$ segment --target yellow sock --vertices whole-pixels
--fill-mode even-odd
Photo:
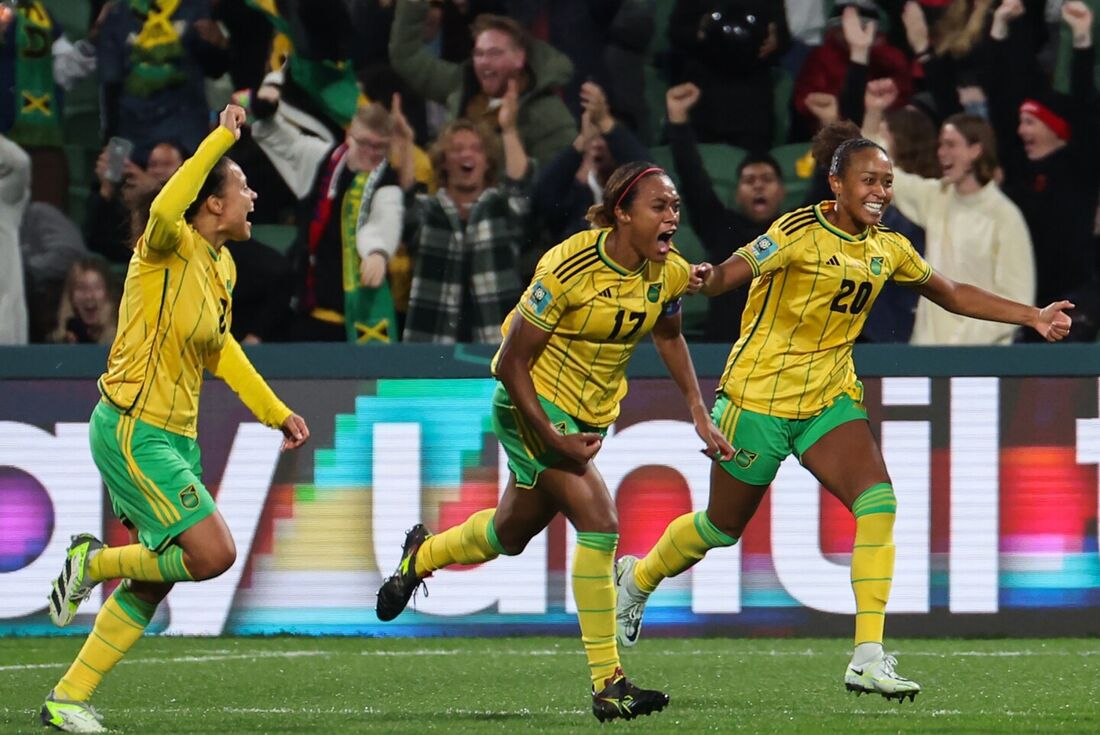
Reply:
[[[122,583],[102,607],[96,618],[93,629],[73,663],[55,687],[55,694],[61,698],[78,701],[88,701],[104,677],[143,634],[155,611],[157,606],[139,599],[129,589],[127,583]]]
[[[138,581],[163,582],[192,581],[193,577],[189,573],[183,560],[183,549],[176,545],[171,545],[160,555],[137,544],[116,547],[105,547],[91,557],[87,570],[94,580],[99,581],[114,579],[132,579]]]
[[[705,511],[683,514],[668,525],[660,539],[645,557],[638,562],[634,568],[635,582],[640,591],[652,593],[663,579],[676,576],[698,562],[711,548],[731,546],[738,541],[721,531],[711,522]]]
[[[504,552],[496,535],[493,523],[496,509],[486,509],[473,514],[460,525],[452,527],[437,535],[430,536],[421,546],[416,555],[416,573],[422,577],[434,571],[453,564],[474,564],[494,559]]]
[[[619,534],[588,532],[578,532],[572,571],[572,581],[581,632],[593,684],[597,692],[604,688],[605,680],[613,676],[620,667],[616,641],[616,597],[614,579],[614,557]]]
[[[855,630],[855,643],[882,643],[886,607],[892,583],[895,555],[892,533],[896,515],[896,500],[892,487],[884,483],[865,490],[853,503],[853,513],[856,518],[856,530],[851,563],[851,581],[857,607]]]

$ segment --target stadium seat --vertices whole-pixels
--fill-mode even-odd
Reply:
[[[257,224],[252,226],[252,235],[253,239],[276,250],[284,255],[288,252],[297,235],[297,228],[292,225],[266,224]]]
[[[778,146],[782,145],[786,142],[790,127],[791,115],[791,100],[793,92],[794,80],[790,73],[778,66],[772,70],[774,95],[773,102],[774,128],[773,145]]]
[[[809,142],[787,144],[773,148],[771,154],[779,164],[783,172],[783,178],[786,189],[786,197],[782,206],[785,211],[801,206],[809,192],[812,181],[814,166],[813,159],[809,156],[810,148]]]

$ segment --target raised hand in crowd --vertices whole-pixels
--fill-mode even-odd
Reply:
[[[873,21],[866,21],[861,18],[858,8],[854,5],[848,5],[842,12],[841,16],[843,36],[849,48],[851,62],[866,65],[870,62],[870,51],[875,39],[877,31],[877,23]]]
[[[1061,6],[1061,17],[1071,30],[1072,40],[1074,48],[1086,48],[1092,45],[1092,34],[1093,14],[1088,5],[1080,0],[1069,0]]]
[[[898,93],[897,86],[893,79],[883,78],[869,81],[866,86],[864,101],[865,110],[869,112],[874,111],[881,114],[892,106],[897,99]]]
[[[1007,38],[1009,23],[1023,15],[1025,10],[1022,0],[1002,0],[1000,4],[993,13],[993,19],[990,30],[990,35],[997,40],[1003,40]]]
[[[611,113],[605,92],[597,83],[589,81],[582,84],[580,91],[580,100],[582,109],[589,114],[591,122],[595,125],[600,133],[606,135],[617,124]]]
[[[393,132],[391,140],[390,157],[398,174],[399,186],[405,191],[410,190],[415,184],[415,160],[413,151],[415,134],[407,119],[403,113],[400,93],[394,93],[391,99],[390,114],[393,126]]]
[[[814,116],[819,120],[822,125],[827,125],[840,119],[839,104],[838,99],[835,95],[824,92],[812,92],[807,95],[805,100],[807,107]]]
[[[909,0],[904,6],[901,14],[901,18],[905,29],[907,41],[915,56],[919,58],[930,52],[930,36],[924,12],[919,3],[914,0]]]
[[[501,99],[501,103],[498,115],[498,122],[503,133],[506,132],[514,132],[516,128],[518,109],[518,89],[516,79],[509,79],[505,93]]]
[[[675,124],[687,123],[689,119],[689,111],[698,101],[701,95],[700,89],[693,83],[686,82],[669,88],[666,94],[666,102],[667,114],[669,122]]]

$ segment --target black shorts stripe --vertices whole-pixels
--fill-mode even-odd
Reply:
[[[601,262],[601,258],[597,252],[593,251],[590,258],[577,261],[560,273],[554,271],[560,283],[564,284],[573,277],[581,273],[594,264]]]
[[[565,259],[554,268],[553,274],[560,277],[562,272],[567,269],[579,259],[594,255],[598,255],[595,244],[593,246],[583,249]]]

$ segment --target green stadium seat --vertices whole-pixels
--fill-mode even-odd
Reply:
[[[252,226],[252,235],[253,239],[270,247],[285,255],[289,250],[297,235],[297,228],[292,225],[266,224],[257,224]]]

